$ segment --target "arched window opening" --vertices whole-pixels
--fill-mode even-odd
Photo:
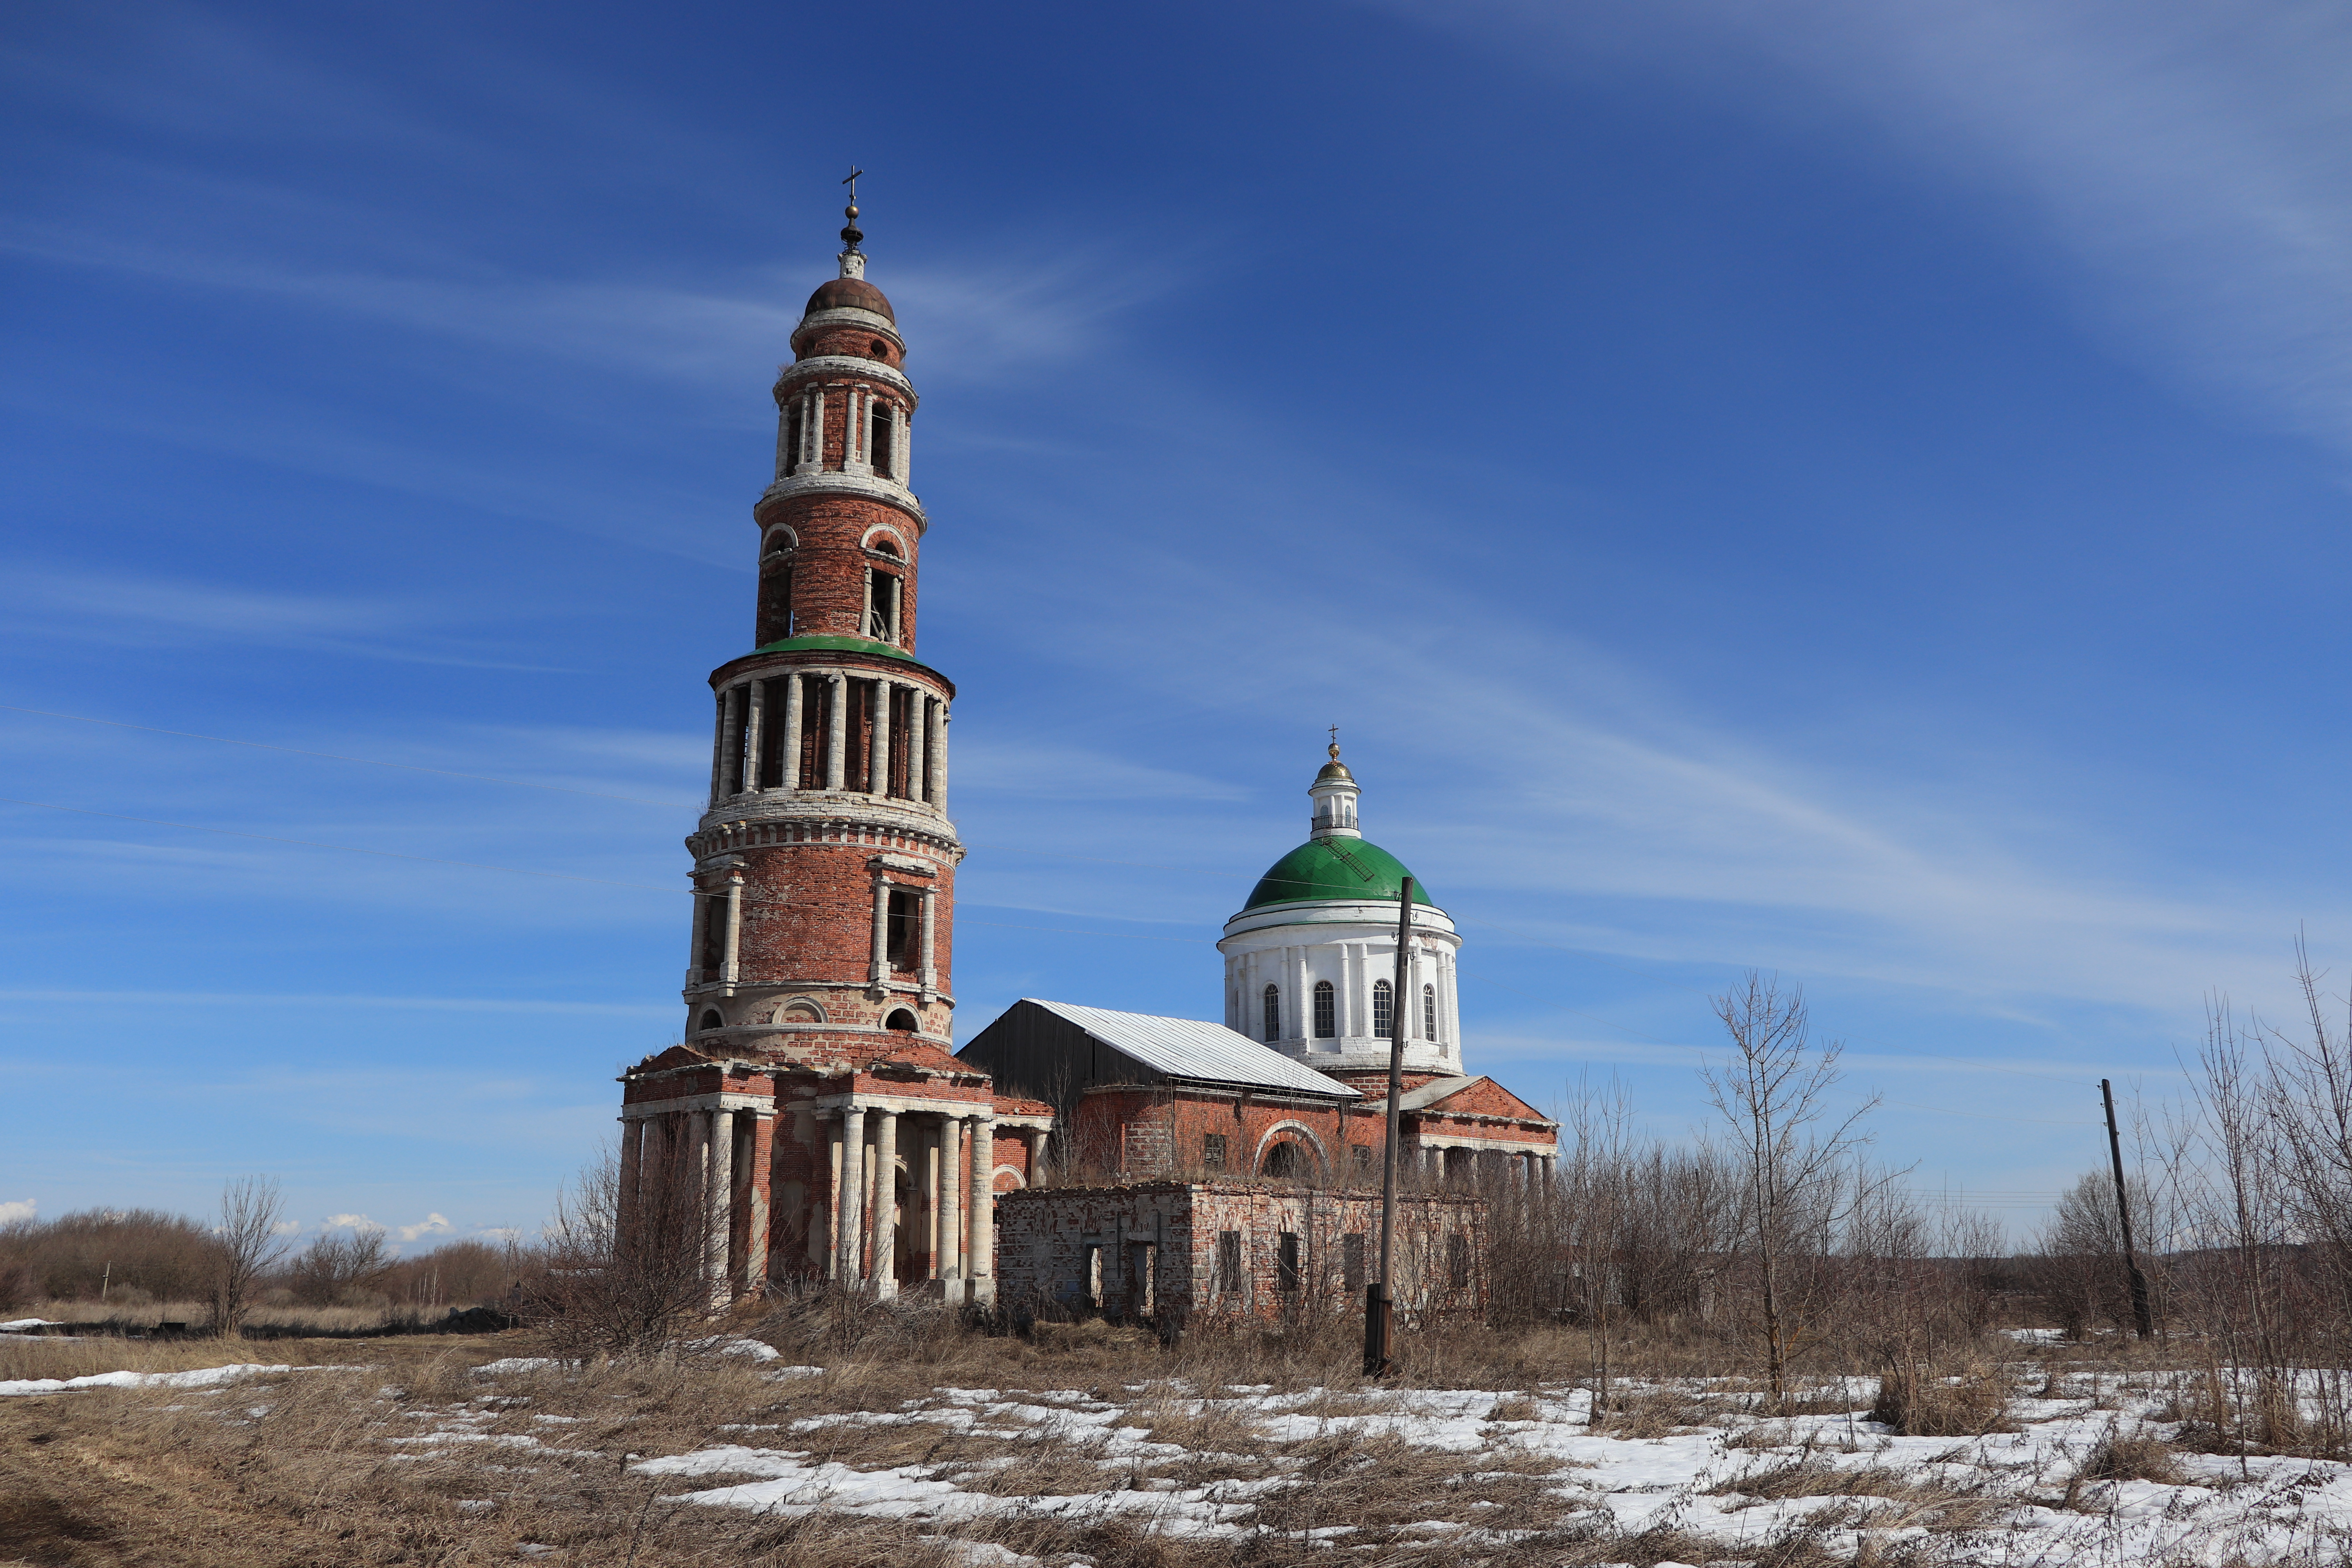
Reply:
[[[722,1016],[716,1010],[706,1010],[701,1016],[698,1027],[701,1030],[713,1030],[723,1026]]]
[[[780,477],[789,477],[802,463],[803,453],[805,398],[795,396],[790,404],[785,415],[782,446],[782,453]]]
[[[1299,1179],[1310,1173],[1311,1162],[1309,1157],[1296,1142],[1285,1139],[1273,1143],[1266,1151],[1261,1168],[1261,1174],[1274,1179]]]
[[[896,413],[889,405],[877,402],[874,405],[870,441],[872,471],[878,477],[892,478],[896,477]]]
[[[1263,1037],[1270,1043],[1281,1039],[1281,1011],[1279,987],[1269,983],[1264,989],[1262,1000],[1263,1013]]]
[[[1375,981],[1372,990],[1372,1007],[1373,1033],[1376,1037],[1388,1038],[1392,1037],[1394,1028],[1393,992],[1390,982],[1386,980]]]
[[[898,641],[900,595],[900,580],[895,574],[870,569],[867,574],[867,601],[862,635],[876,640],[893,642]]]
[[[1425,984],[1423,988],[1422,1003],[1424,1037],[1433,1042],[1438,1039],[1436,994],[1433,984]]]
[[[877,535],[872,540],[869,548],[875,552],[896,560],[903,558],[903,553],[897,540],[886,533]]]
[[[887,1017],[885,1027],[890,1030],[906,1033],[915,1033],[919,1026],[917,1017],[912,1011],[902,1008],[894,1011]]]
[[[1318,1039],[1337,1037],[1335,988],[1329,981],[1318,981],[1313,991],[1313,1033]]]

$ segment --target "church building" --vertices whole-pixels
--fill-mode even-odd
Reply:
[[[869,281],[852,205],[838,275],[813,293],[772,392],[779,415],[774,476],[753,507],[759,577],[752,647],[712,672],[715,732],[709,806],[688,840],[694,896],[683,1041],[624,1073],[618,1219],[625,1231],[685,1209],[705,1217],[711,1295],[721,1302],[793,1275],[885,1296],[922,1288],[954,1301],[1118,1311],[1171,1321],[1219,1308],[1265,1311],[1363,1284],[1368,1231],[1377,1233],[1391,1033],[1402,1032],[1401,1300],[1430,1310],[1473,1307],[1483,1298],[1483,1189],[1549,1181],[1557,1127],[1498,1084],[1465,1068],[1454,982],[1459,934],[1415,879],[1406,993],[1392,992],[1403,866],[1361,837],[1357,784],[1334,744],[1311,786],[1310,837],[1273,865],[1223,929],[1223,1022],[1163,1017],[1025,998],[954,1050],[953,900],[963,849],[948,812],[950,722],[956,685],[916,656],[920,548],[929,522],[910,485],[915,395],[891,304]]]

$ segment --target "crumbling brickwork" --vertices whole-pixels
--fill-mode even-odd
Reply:
[[[998,1202],[999,1300],[1009,1310],[1054,1316],[1103,1315],[1179,1326],[1203,1314],[1273,1316],[1359,1311],[1367,1279],[1376,1278],[1381,1205],[1378,1193],[1339,1192],[1282,1183],[1160,1181],[1101,1187],[1039,1186],[1007,1194]],[[1484,1310],[1488,1287],[1484,1200],[1446,1193],[1400,1198],[1395,1290],[1403,1310],[1426,1316]]]

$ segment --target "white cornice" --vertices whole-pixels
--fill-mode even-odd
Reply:
[[[910,491],[892,482],[835,470],[817,470],[797,473],[772,483],[754,505],[755,521],[761,508],[803,495],[825,494],[847,494],[880,501],[906,514],[916,526],[919,538],[928,531],[928,518],[920,503]]]
[[[780,402],[786,392],[803,381],[815,377],[869,380],[886,384],[901,394],[912,407],[919,405],[919,398],[903,373],[883,362],[852,355],[819,355],[801,360],[782,368],[773,389]]]

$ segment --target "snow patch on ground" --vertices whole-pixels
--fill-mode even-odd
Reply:
[[[0,1396],[40,1394],[83,1389],[151,1387],[201,1388],[215,1386],[260,1375],[314,1371],[348,1371],[367,1370],[356,1367],[299,1367],[283,1364],[268,1365],[247,1363],[171,1373],[113,1372],[63,1379],[30,1379],[0,1381]]]

